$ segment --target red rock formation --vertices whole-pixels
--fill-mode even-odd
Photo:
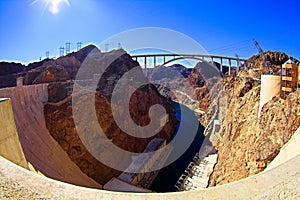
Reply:
[[[49,82],[47,83],[52,82],[56,79],[55,78],[54,74],[53,74],[49,71],[47,71],[45,75],[45,82]]]

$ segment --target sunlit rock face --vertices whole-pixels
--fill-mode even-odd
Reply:
[[[219,134],[210,136],[211,140],[218,150],[218,160],[210,179],[210,186],[221,185],[245,178],[263,171],[266,167],[274,158],[278,153],[281,147],[289,140],[300,124],[300,99],[298,95],[294,93],[290,94],[285,104],[280,103],[279,97],[275,97],[263,107],[260,118],[258,118],[258,111],[260,95],[260,84],[253,80],[242,78],[228,77],[223,80],[225,89],[219,96],[219,112],[223,114],[216,117],[222,124]],[[206,114],[207,122],[211,119],[216,108],[216,102],[212,102]]]
[[[73,109],[76,109],[76,104],[80,104],[87,101],[88,96],[80,93],[72,93],[73,85],[73,81],[58,83],[51,83],[48,88],[49,94],[49,102],[45,104],[44,111],[48,130],[70,157],[80,168],[86,174],[101,184],[104,184],[112,178],[118,176],[121,172],[107,166],[96,159],[83,144],[78,134],[78,129],[85,129],[88,133],[93,134],[97,132],[97,124],[101,126],[106,135],[107,139],[115,145],[127,151],[140,153],[143,152],[149,142],[154,138],[162,138],[169,141],[173,134],[177,123],[173,107],[168,103],[166,98],[159,94],[154,86],[150,84],[145,84],[137,89],[131,86],[129,81],[135,81],[133,76],[133,79],[122,80],[122,77],[131,69],[137,68],[138,77],[143,77],[144,75],[137,62],[133,61],[129,55],[121,49],[107,53],[99,53],[100,59],[96,59],[88,64],[96,64],[100,69],[104,63],[112,57],[119,54],[120,56],[111,63],[109,65],[95,84],[92,76],[86,75],[87,84],[93,83],[97,86],[93,93],[95,100],[95,108],[97,119],[87,122],[82,121],[74,125]],[[129,102],[129,110],[130,116],[134,123],[140,126],[145,126],[150,123],[149,108],[155,104],[162,105],[169,116],[169,120],[159,132],[148,138],[138,138],[130,135],[121,129],[116,123],[112,112],[112,108],[118,111],[118,115],[126,112],[124,105]],[[132,94],[127,102],[125,96],[112,102],[112,93],[115,89],[118,82],[125,85],[129,84],[126,88],[125,95]],[[106,147],[104,142],[97,142],[97,149],[103,149],[102,157],[108,157],[113,160],[115,155],[110,152],[105,151]],[[132,160],[124,156],[122,163],[128,165]],[[86,112],[82,112],[82,118],[87,117],[90,113],[87,108]],[[77,98],[76,102],[72,104],[72,99]]]
[[[299,120],[300,102],[299,96],[295,93],[290,94],[285,104],[281,103],[279,97],[275,97],[264,105],[260,116],[258,119],[258,112],[260,97],[260,83],[256,79],[260,79],[260,75],[265,74],[267,69],[263,65],[264,60],[268,60],[270,64],[270,74],[278,74],[281,66],[290,57],[286,54],[277,52],[267,52],[262,55],[256,55],[247,60],[247,69],[241,67],[238,77],[234,74],[223,79],[221,83],[217,84],[210,90],[210,94],[217,94],[218,98],[211,97],[208,108],[200,121],[207,127],[205,134],[209,134],[213,129],[213,120],[217,120],[221,124],[221,128],[219,132],[215,132],[209,135],[211,143],[218,149],[218,160],[210,179],[210,186],[220,185],[239,180],[253,175],[263,171],[279,152],[282,146],[289,140],[300,124]],[[298,60],[292,59],[296,62]]]

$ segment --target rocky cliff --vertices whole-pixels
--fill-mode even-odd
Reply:
[[[234,77],[232,76],[224,79],[222,85],[218,85],[217,90],[224,86],[217,98],[214,98],[207,112],[206,116],[208,120],[204,123],[209,124],[210,119],[218,119],[222,124],[221,128],[218,134],[211,135],[210,137],[218,151],[218,160],[210,179],[210,186],[220,185],[245,178],[263,171],[278,153],[281,147],[285,144],[300,125],[300,98],[298,94],[294,93],[290,94],[285,104],[281,103],[279,97],[275,97],[262,108],[261,117],[258,118],[258,111],[260,95],[260,85],[257,81],[247,78]]]
[[[219,81],[215,81],[213,77],[202,77],[209,74],[204,71],[203,63],[198,63],[193,72],[189,75],[188,79],[197,95],[200,107],[206,112],[200,119],[201,123],[206,127],[205,133],[218,151],[218,160],[210,177],[209,186],[220,185],[245,178],[263,171],[278,153],[280,149],[290,138],[300,124],[300,98],[298,94],[294,93],[289,96],[285,105],[281,103],[279,97],[275,97],[263,107],[260,118],[258,118],[258,111],[260,96],[260,82],[256,79],[259,79],[261,74],[266,74],[266,69],[263,65],[264,60],[269,62],[270,66],[270,74],[280,74],[281,65],[290,58],[288,55],[278,52],[267,52],[261,55],[256,55],[248,59],[246,63],[248,68],[241,67],[238,77],[234,74]],[[299,61],[293,58],[291,59],[296,63]],[[220,128],[214,123],[221,124]]]
[[[62,83],[53,83],[49,85],[49,100],[53,101],[45,104],[44,110],[47,128],[51,134],[68,154],[73,161],[80,167],[83,172],[101,184],[104,184],[113,177],[118,176],[121,172],[111,168],[98,161],[87,149],[83,144],[76,130],[81,129],[92,130],[96,127],[88,125],[97,123],[99,124],[109,140],[115,145],[125,150],[132,152],[143,152],[150,140],[157,137],[169,140],[174,132],[176,124],[175,111],[165,98],[159,94],[154,86],[150,84],[143,85],[136,90],[133,88],[128,88],[128,95],[131,91],[134,94],[130,97],[129,106],[130,116],[135,123],[144,126],[150,123],[149,110],[152,105],[159,104],[163,106],[169,115],[169,120],[160,132],[149,138],[140,138],[134,137],[123,131],[116,123],[111,109],[114,108],[120,113],[125,112],[123,97],[116,102],[111,100],[113,91],[114,91],[117,83],[123,75],[131,69],[138,67],[138,63],[132,60],[130,56],[121,50],[99,54],[100,58],[95,61],[96,67],[103,67],[104,60],[108,59],[116,54],[122,55],[114,60],[104,72],[100,78],[97,88],[94,92],[95,100],[95,108],[97,117],[97,121],[87,123],[81,122],[75,126],[73,115],[74,104],[72,106],[72,97],[78,99],[74,105],[79,104],[87,100],[87,96],[83,94],[71,93],[73,81]],[[110,152],[106,152],[102,156],[109,156],[113,161],[114,157]],[[131,159],[124,158],[123,162],[130,164]],[[88,111],[82,113],[82,118],[90,114]],[[142,70],[138,70],[138,76],[143,76]],[[93,81],[89,77],[85,77],[89,81]],[[98,148],[106,148],[101,146]]]

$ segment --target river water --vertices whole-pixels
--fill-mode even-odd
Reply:
[[[195,136],[190,132],[196,131],[196,135],[188,149],[174,162],[167,166],[161,169],[157,176],[151,185],[149,189],[158,192],[171,192],[176,191],[174,187],[177,181],[185,170],[190,162],[191,162],[195,155],[199,150],[205,138],[203,134],[204,128],[199,122],[198,124],[198,118],[196,114],[185,106],[179,104],[175,102],[171,102],[176,111],[176,117],[179,122],[177,125],[176,132],[173,137],[176,137],[178,133],[177,129],[181,126],[185,126],[181,128],[185,131],[181,131],[185,138],[191,137]],[[181,113],[181,109],[185,109],[183,117]],[[199,127],[195,127],[195,121],[197,121],[196,124]],[[182,117],[182,121],[180,121],[181,116]],[[168,157],[172,157],[172,154]]]

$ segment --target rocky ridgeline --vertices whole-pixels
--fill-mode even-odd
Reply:
[[[43,83],[56,82],[60,82],[72,79],[74,79],[80,66],[89,53],[96,48],[94,45],[89,45],[80,50],[81,51],[71,53],[66,56],[61,57],[55,60],[53,59],[46,59],[39,62],[30,63],[30,64],[26,66],[19,63],[0,62],[0,88],[7,87],[11,87],[16,86],[16,79],[19,77],[24,77],[24,84],[29,85]]]
[[[286,62],[289,58],[296,63],[300,62],[296,59],[287,55],[287,54],[279,52],[272,52],[268,51],[263,54],[258,54],[253,56],[247,60],[247,65],[248,69],[246,70],[242,70],[239,74],[239,76],[256,78],[259,79],[261,74],[266,74],[267,70],[263,65],[264,60],[265,61],[269,61],[270,65],[270,74],[271,74],[275,75],[280,73],[281,65]],[[241,69],[245,68],[242,65]]]

